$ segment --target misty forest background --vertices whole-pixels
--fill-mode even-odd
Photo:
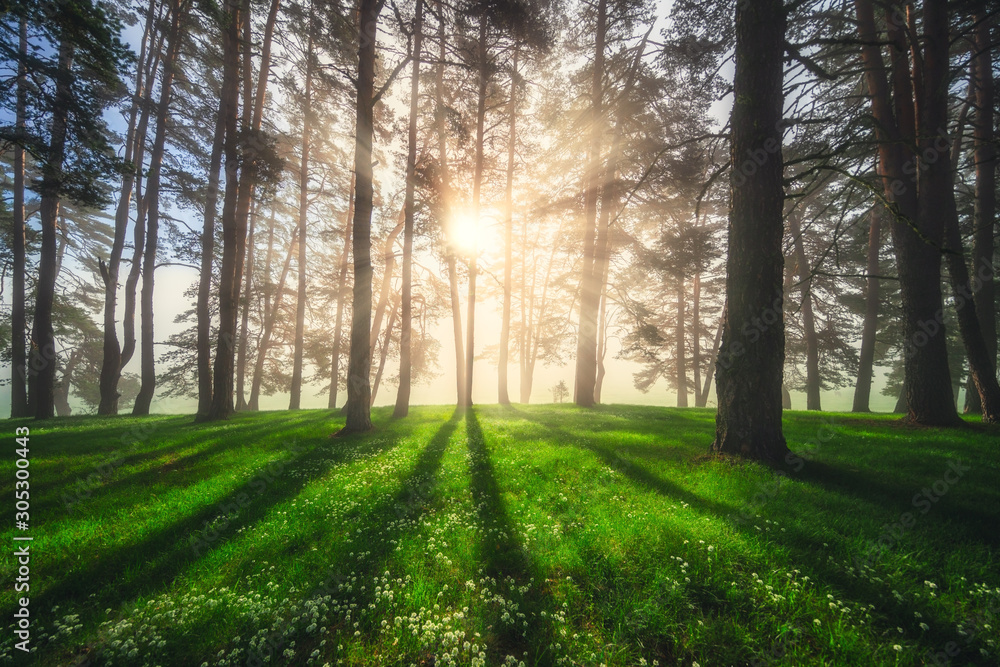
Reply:
[[[367,347],[368,401],[428,403],[482,401],[603,400],[606,385],[618,401],[701,406],[716,402],[713,380],[723,336],[728,219],[733,183],[748,180],[771,154],[758,148],[731,155],[734,3],[562,2],[375,3],[356,7],[330,2],[181,2],[10,3],[3,22],[4,350],[13,415],[164,410],[215,414],[261,407],[342,406],[347,398],[351,346]],[[994,72],[994,5],[961,2],[946,11],[947,59],[931,87],[930,18],[919,3],[816,2],[792,2],[784,35],[781,139],[783,163],[782,314],[784,405],[907,411],[904,353],[925,329],[931,342],[911,357],[936,359],[928,381],[946,388],[959,410],[980,410],[966,349],[970,338],[952,289],[956,251],[969,267],[986,357],[996,360]],[[933,188],[944,188],[954,204],[954,221],[919,219]],[[895,202],[886,160],[892,160],[914,202]],[[900,263],[910,233],[935,251]],[[910,278],[915,290],[933,292],[922,311],[906,298]],[[747,320],[759,334],[777,319],[765,309]],[[934,106],[936,135],[923,121]]]

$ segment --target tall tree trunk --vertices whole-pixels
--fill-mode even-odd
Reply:
[[[344,246],[341,258],[338,285],[333,348],[331,362],[331,384],[328,403],[328,409],[336,408],[339,383],[339,378],[343,319],[347,273],[350,267],[349,260],[351,243],[355,180],[355,176],[352,171],[348,200],[348,208],[345,221],[345,227]]]
[[[913,76],[909,63],[910,55],[905,38],[906,26],[899,25],[900,3],[894,2],[887,8],[894,107],[890,101],[886,70],[879,45],[881,40],[876,29],[872,0],[855,0],[862,54],[878,142],[879,164],[886,196],[893,205],[895,215],[890,225],[897,263],[904,317],[905,357],[904,387],[908,421],[928,425],[954,425],[959,423],[950,388],[950,376],[943,324],[937,316],[943,305],[940,280],[941,253],[939,249],[943,238],[942,219],[929,215],[918,200],[916,185],[903,166],[915,164],[916,154],[913,149],[917,135],[917,119],[913,91]]]
[[[259,410],[259,397],[267,351],[269,350],[273,333],[273,329],[278,317],[284,293],[284,287],[290,267],[291,261],[296,252],[298,240],[297,235],[293,233],[275,292],[274,298],[269,308],[265,307],[261,337],[256,354],[254,370],[251,385],[251,391],[247,409],[254,411]]]
[[[579,323],[576,358],[576,372],[574,392],[575,401],[579,406],[589,407],[594,405],[594,391],[596,382],[597,318],[600,291],[597,284],[595,260],[598,200],[601,188],[602,165],[601,152],[603,105],[603,79],[605,67],[605,44],[607,24],[607,0],[598,0],[595,37],[595,53],[591,83],[591,114],[590,143],[588,151],[588,166],[584,191],[584,234]]]
[[[581,309],[585,306],[593,309],[593,313],[585,316],[581,313],[581,322],[593,320],[595,324],[594,390],[593,395],[594,403],[600,403],[605,373],[606,339],[606,297],[610,263],[610,227],[615,222],[610,215],[614,212],[617,216],[620,185],[618,181],[618,174],[627,113],[627,98],[631,91],[640,68],[647,43],[653,27],[652,23],[635,51],[632,64],[620,93],[613,132],[604,173],[599,180],[600,191],[599,196],[600,210],[596,226],[596,235],[593,254],[593,289],[597,296],[596,300],[581,301]]]
[[[236,410],[240,411],[248,409],[245,390],[246,366],[249,344],[249,317],[251,305],[251,292],[255,261],[255,239],[257,215],[257,202],[253,201],[251,210],[247,243],[248,248],[244,281],[245,287],[242,302],[242,310],[239,333],[239,340],[236,364]],[[273,241],[273,235],[276,210],[272,206],[269,230],[269,241]],[[270,256],[267,260],[267,270],[270,271]],[[269,246],[268,253],[272,252]]]
[[[821,387],[819,363],[819,348],[814,315],[811,290],[812,271],[805,252],[800,221],[800,214],[797,210],[791,212],[788,217],[794,248],[795,260],[802,286],[802,316],[807,358],[807,375],[806,380],[807,410],[821,410]]]
[[[956,314],[969,366],[969,375],[971,383],[979,397],[979,406],[985,423],[1000,423],[1000,385],[997,381],[993,353],[988,347],[983,332],[975,298],[975,293],[966,262],[952,189],[942,195],[949,209],[946,215],[946,228],[948,251],[946,255],[949,276],[956,307]]]
[[[526,392],[526,371],[530,345],[528,320],[530,311],[528,307],[529,297],[527,290],[528,226],[527,216],[522,216],[521,233],[521,250],[520,254],[521,266],[521,275],[519,288],[520,296],[520,323],[518,335],[519,396],[519,403],[526,404],[530,399],[530,392]],[[533,263],[533,269],[537,267],[537,258]]]
[[[54,400],[56,357],[52,315],[56,277],[56,241],[62,173],[66,150],[67,125],[72,101],[72,68],[75,48],[69,38],[63,38],[59,46],[55,93],[47,157],[39,189],[40,201],[39,212],[42,231],[42,239],[38,271],[36,300],[32,331],[32,343],[30,359],[29,392],[36,419],[47,419],[54,416]]]
[[[605,364],[607,352],[607,330],[608,326],[607,317],[607,296],[606,273],[605,278],[601,283],[601,290],[598,319],[598,336],[597,341],[598,345],[596,357],[596,372],[594,396],[595,403],[600,404],[602,395],[604,377],[606,377],[606,368]]]
[[[134,178],[136,217],[133,232],[133,248],[129,273],[126,279],[124,292],[123,333],[118,375],[131,360],[135,352],[136,346],[135,319],[136,297],[144,253],[148,199],[143,193],[143,179],[141,175],[144,168],[147,131],[151,113],[155,106],[152,99],[153,85],[147,85],[141,104],[141,111],[134,144],[134,163],[138,172]],[[160,62],[163,55],[163,44],[168,31],[159,31],[156,46],[151,51],[145,77],[146,81],[151,82],[159,70]],[[128,212],[126,208],[122,213],[127,223]],[[162,13],[157,19],[162,23],[165,17]],[[168,11],[166,3],[162,3],[163,11]],[[117,394],[117,384],[115,384],[115,394]]]
[[[473,188],[473,220],[478,230],[480,224],[482,183],[484,167],[484,147],[486,97],[488,82],[488,52],[487,47],[488,25],[487,13],[483,11],[479,17],[478,65],[479,71],[475,162]],[[469,282],[468,287],[465,360],[465,396],[464,405],[471,406],[472,402],[475,349],[476,282],[478,270],[478,258],[479,246],[477,237],[469,264]]]
[[[360,0],[359,13],[359,61],[357,85],[355,166],[356,182],[353,230],[354,280],[350,355],[348,377],[348,395],[345,426],[340,432],[344,434],[371,430],[370,407],[371,394],[370,379],[370,337],[372,288],[371,229],[373,186],[372,146],[373,142],[374,75],[376,55],[377,23],[382,6],[381,0]]]
[[[995,249],[994,238],[996,231],[996,181],[997,153],[994,141],[994,110],[995,98],[992,59],[991,19],[984,1],[979,5],[976,15],[975,49],[977,54],[973,66],[975,90],[974,140],[975,144],[976,185],[974,224],[974,242],[972,254],[973,274],[979,287],[975,294],[974,301],[987,352],[995,367],[997,362],[996,294],[993,263]],[[971,377],[967,386],[965,412],[978,414],[982,412],[981,400]]]
[[[214,266],[215,240],[215,222],[225,137],[227,101],[223,90],[217,114],[211,152],[201,242],[201,254],[198,292],[196,305],[197,333],[198,416],[206,416],[211,406],[212,393],[211,332],[210,298],[212,287],[212,277]]]
[[[928,217],[942,219],[945,229],[946,258],[952,291],[956,304],[956,314],[970,368],[970,375],[980,397],[984,422],[993,423],[1000,421],[1000,384],[996,378],[994,362],[983,335],[963,249],[954,194],[949,141],[945,131],[948,116],[949,56],[949,13],[947,0],[926,0],[924,21],[924,88],[927,98],[922,108],[923,114],[922,127],[926,130],[922,143],[922,154],[927,156],[929,151],[938,150],[940,159],[928,160],[920,182],[920,208]]]
[[[451,190],[447,143],[446,108],[444,98],[444,70],[447,59],[447,40],[444,17],[444,8],[442,0],[436,0],[438,23],[438,59],[436,67],[435,94],[436,102],[435,127],[437,135],[441,179],[441,226],[446,229],[451,209]],[[465,402],[464,345],[456,252],[452,243],[446,243],[445,256],[449,286],[449,297],[452,314],[456,380],[456,404],[461,407]]]
[[[675,370],[677,390],[677,407],[688,407],[688,399],[685,350],[685,322],[686,316],[685,301],[686,297],[683,276],[677,276],[678,283],[676,292],[677,302],[677,316],[675,342]]]
[[[701,273],[695,273],[692,288],[693,295],[692,302],[692,330],[691,334],[692,340],[692,382],[696,407],[705,407],[700,403],[702,382],[701,373],[701,333],[700,308],[701,286]]]
[[[716,332],[711,353],[707,365],[710,370],[715,366],[721,342],[724,325],[724,320],[720,319]],[[707,372],[704,380],[704,384],[700,391],[700,396],[696,403],[697,407],[706,407],[710,393],[711,384],[713,377],[713,372]]]
[[[380,347],[379,360],[372,387],[372,393],[370,401],[370,405],[374,405],[387,359],[388,351],[392,336],[392,332],[399,312],[399,308],[400,300],[398,296],[393,298],[390,315],[382,342]]]
[[[518,75],[518,46],[515,44],[512,58],[510,96],[508,107],[509,122],[508,129],[508,156],[506,177],[504,223],[504,272],[502,317],[498,364],[498,397],[500,405],[509,405],[508,380],[513,269],[513,183],[516,149],[516,128],[517,104],[516,91]]]
[[[717,433],[711,451],[770,461],[781,460],[788,451],[782,431],[781,393],[784,357],[782,222],[784,201],[782,146],[783,74],[786,16],[782,0],[757,0],[753,3],[741,2],[736,4],[736,29],[734,103],[731,121],[732,193],[729,220],[725,323],[716,380],[718,396]],[[746,176],[741,168],[747,156],[762,156],[758,170]],[[762,331],[754,322],[767,322]],[[748,331],[757,332],[751,336],[743,336]]]
[[[313,66],[312,48],[314,43],[310,32],[307,49],[307,63],[304,90],[304,100],[300,171],[299,176],[299,249],[297,266],[298,272],[298,281],[295,336],[293,360],[293,372],[290,391],[289,410],[296,410],[300,408],[301,399],[306,298],[307,242],[309,165],[312,106],[311,105]]]
[[[239,97],[240,29],[242,22],[250,18],[243,16],[240,0],[227,0],[225,7],[229,14],[229,21],[223,33],[223,63],[222,114],[225,120],[224,145],[226,186],[222,212],[222,261],[219,279],[219,324],[213,368],[213,388],[212,401],[204,419],[209,420],[227,419],[232,412],[233,370],[237,305],[233,291],[237,270],[236,261],[239,226],[237,218],[237,201],[241,184],[239,167],[240,155],[237,130]]]
[[[13,160],[14,174],[13,178],[12,245],[13,263],[12,294],[11,418],[30,417],[27,395],[27,359],[25,343],[26,325],[25,292],[25,275],[26,271],[24,186],[25,166],[25,151],[22,145],[15,143]],[[16,131],[22,134],[25,130],[26,96],[26,64],[24,60],[27,56],[27,20],[21,19],[19,27],[19,60],[17,69],[15,123]]]
[[[132,169],[123,175],[115,217],[115,227],[111,251],[107,265],[102,258],[99,262],[105,292],[103,320],[103,354],[99,380],[100,398],[98,408],[98,415],[117,415],[119,394],[118,387],[121,371],[121,349],[117,334],[117,309],[118,281],[129,217],[130,206],[136,171]],[[155,2],[151,0],[147,8],[146,19],[137,62],[135,88],[129,113],[129,119],[126,133],[124,159],[127,164],[133,161],[137,141],[145,142],[145,122],[142,128],[142,136],[138,138],[137,125],[140,115],[147,120],[149,111],[139,112],[140,102],[143,98],[147,84],[146,71],[151,60],[148,47],[155,30],[154,18]]]
[[[228,418],[235,409],[234,398],[235,360],[237,333],[236,328],[249,220],[250,201],[257,185],[254,181],[255,170],[248,165],[241,169],[235,163],[236,159],[255,160],[257,156],[246,154],[247,145],[243,146],[244,151],[236,151],[236,115],[235,110],[231,120],[233,132],[227,124],[226,138],[227,149],[226,156],[227,187],[223,215],[223,263],[220,279],[220,322],[214,369],[213,396],[209,416],[213,420]],[[251,68],[249,31],[250,23],[250,3],[245,1],[241,7],[231,0],[229,6],[233,19],[227,38],[233,40],[236,45],[229,65],[237,78],[240,66],[239,47],[240,28],[245,27],[243,64],[244,98],[243,116],[244,132],[247,136],[257,136],[260,130],[270,68],[271,43],[281,0],[272,0],[265,25],[261,49],[261,61],[253,100],[249,99]],[[231,188],[230,176],[237,181]],[[230,157],[234,158],[234,164],[230,165]],[[238,94],[238,83],[233,94]]]
[[[71,416],[72,410],[69,401],[69,396],[76,369],[83,357],[79,349],[75,349],[70,355],[66,363],[61,379],[54,392],[54,405],[58,416]]]
[[[373,316],[370,336],[371,344],[370,356],[374,359],[378,345],[377,341],[384,317],[390,302],[390,298],[395,265],[395,255],[394,246],[399,234],[404,230],[404,223],[405,209],[400,211],[399,219],[396,226],[390,231],[384,243],[383,252],[384,267],[378,301],[375,307]]]
[[[393,415],[398,418],[408,415],[411,387],[412,355],[411,348],[412,322],[412,264],[415,174],[420,63],[422,54],[423,10],[423,0],[417,0],[416,5],[413,32],[414,36],[410,107],[408,126],[408,148],[406,168],[406,180],[404,238],[402,265],[402,299],[400,353],[400,380]]]
[[[875,204],[872,208],[871,213],[866,268],[867,277],[866,306],[859,358],[859,366],[852,411],[857,412],[870,412],[870,397],[873,378],[875,348],[880,302],[879,257],[881,246],[881,204]]]
[[[167,42],[167,51],[160,88],[160,98],[157,111],[156,126],[148,176],[146,198],[148,202],[147,225],[142,272],[141,311],[141,385],[133,406],[132,415],[148,415],[156,384],[153,310],[154,278],[158,242],[160,181],[162,164],[165,148],[167,124],[169,120],[169,109],[176,63],[180,42],[182,15],[182,0],[172,0],[170,30]]]

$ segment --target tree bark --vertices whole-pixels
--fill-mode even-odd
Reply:
[[[714,339],[712,351],[709,357],[707,367],[710,369],[715,366],[721,342],[724,325],[724,321],[720,320]],[[703,385],[700,391],[700,395],[696,403],[696,407],[706,407],[710,393],[713,376],[713,372],[708,372],[705,376]]]
[[[734,103],[731,122],[732,196],[729,220],[725,323],[716,380],[718,396],[717,433],[711,451],[761,460],[780,461],[788,451],[782,431],[781,395],[784,355],[782,223],[784,199],[782,146],[783,70],[786,16],[782,0],[757,0],[753,3],[741,2],[736,4],[736,29]],[[759,169],[742,169],[749,154]]]
[[[62,377],[55,390],[54,395],[54,405],[58,416],[62,417],[72,415],[72,410],[69,401],[69,396],[75,371],[82,359],[82,355],[79,349],[75,349],[70,355],[63,370]]]
[[[228,120],[226,135],[226,163],[227,187],[223,215],[223,260],[220,278],[220,321],[214,368],[213,396],[208,419],[226,419],[235,411],[234,395],[236,331],[249,220],[250,201],[256,187],[254,170],[246,165],[241,169],[236,162],[240,159],[256,159],[253,155],[240,155],[237,149],[236,114],[234,109],[232,119]],[[251,89],[250,40],[244,36],[243,75],[244,86],[243,115],[244,132],[248,136],[256,136],[260,129],[270,67],[271,44],[280,0],[272,0],[265,25],[261,49],[261,61],[253,101],[248,96]],[[233,0],[229,0],[230,12],[233,19],[227,38],[233,42],[230,68],[237,79],[240,65],[239,49],[240,27],[250,29],[250,3],[244,2],[242,8]],[[238,82],[232,95],[238,95]],[[237,182],[230,186],[230,176]]]
[[[121,349],[117,333],[116,315],[119,273],[129,218],[129,213],[137,166],[133,166],[123,177],[116,209],[114,234],[108,263],[99,262],[105,293],[103,321],[103,354],[99,380],[100,397],[97,414],[106,415],[118,414],[118,387],[121,371]],[[130,164],[134,158],[137,141],[145,143],[145,121],[148,117],[148,109],[140,114],[139,107],[149,79],[145,76],[152,59],[148,45],[155,32],[154,18],[155,2],[151,0],[148,5],[144,30],[140,45],[136,71],[135,89],[132,100],[124,145],[124,161]],[[141,137],[137,135],[137,123],[141,115],[143,119]]]
[[[24,185],[25,167],[25,150],[22,145],[16,143],[13,147],[13,174],[12,249],[13,260],[12,293],[11,418],[30,417],[27,395],[27,359],[25,341],[26,336],[25,277],[26,270]],[[18,133],[25,132],[26,95],[26,64],[23,59],[27,57],[27,20],[21,19],[19,27],[19,60],[17,70],[15,113],[15,126]]]
[[[447,40],[444,17],[444,9],[442,0],[436,0],[438,23],[438,59],[436,67],[435,94],[436,102],[435,127],[437,135],[440,172],[441,225],[447,239],[447,222],[450,218],[451,202],[451,191],[447,142],[446,116],[444,96],[444,70],[447,59]],[[461,308],[457,269],[457,260],[454,247],[450,242],[446,242],[445,251],[449,288],[449,297],[452,314],[456,380],[456,404],[461,407],[465,401],[464,345]]]
[[[394,297],[393,300],[389,319],[386,327],[385,334],[380,347],[379,361],[372,387],[372,393],[370,401],[370,405],[374,405],[387,359],[388,351],[391,340],[392,333],[399,310],[399,306],[400,302],[399,297]]]
[[[802,283],[802,315],[807,357],[807,375],[806,380],[807,410],[821,410],[821,387],[819,361],[819,347],[812,301],[811,288],[811,269],[805,251],[798,211],[792,211],[788,217],[794,247],[795,259],[799,277]]]
[[[607,331],[608,327],[607,314],[607,287],[606,282],[607,272],[601,282],[601,289],[598,316],[598,329],[596,363],[596,373],[594,395],[595,403],[600,404],[603,390],[603,382],[606,376],[606,368],[605,363],[607,352]]]
[[[994,141],[994,110],[995,98],[992,59],[991,20],[985,2],[980,4],[976,13],[975,49],[977,54],[973,66],[975,89],[974,139],[975,143],[976,183],[974,222],[974,242],[972,254],[973,273],[980,287],[975,292],[974,302],[988,355],[996,368],[997,356],[996,294],[993,260],[995,250],[994,235],[996,231],[996,181],[997,153]],[[978,414],[982,412],[981,400],[971,377],[967,386],[965,412]]]
[[[386,312],[390,302],[395,264],[395,255],[394,246],[399,234],[403,231],[405,222],[405,207],[400,213],[397,224],[387,235],[383,248],[383,267],[382,282],[379,294],[379,298],[374,310],[370,336],[371,344],[370,355],[373,361],[378,347],[377,341]]]
[[[157,111],[156,129],[150,163],[146,195],[147,207],[146,234],[142,272],[141,309],[141,385],[133,406],[132,415],[148,415],[156,384],[155,367],[153,298],[154,294],[154,277],[158,242],[160,182],[172,88],[180,42],[182,17],[182,0],[172,0],[170,30],[167,42],[167,49],[160,89],[160,98]]]
[[[347,274],[350,267],[349,260],[351,243],[355,180],[354,174],[352,172],[348,198],[348,207],[345,224],[344,246],[340,264],[340,270],[338,280],[337,305],[335,320],[334,341],[331,362],[331,385],[328,403],[328,408],[332,410],[336,408],[339,385],[339,377],[342,335],[342,330]]]
[[[516,144],[516,129],[517,103],[516,92],[518,73],[518,47],[515,43],[511,67],[510,99],[508,105],[508,148],[505,195],[504,226],[504,274],[502,316],[498,364],[498,402],[502,405],[511,405],[508,390],[508,371],[510,340],[511,310],[513,271],[513,181],[515,166]]]
[[[949,13],[947,0],[926,0],[924,21],[925,43],[923,63],[925,99],[922,126],[926,130],[922,143],[922,155],[928,155],[931,150],[939,150],[939,159],[926,161],[920,184],[920,208],[930,218],[939,218],[944,224],[946,249],[945,253],[959,327],[969,362],[971,378],[980,396],[984,422],[995,423],[1000,420],[1000,385],[997,381],[994,364],[983,335],[967,266],[960,232],[951,171],[950,145],[946,132],[948,114],[949,56]]]
[[[54,399],[56,359],[52,314],[56,276],[56,238],[60,204],[60,194],[63,164],[65,159],[68,118],[72,101],[72,68],[75,48],[69,38],[64,36],[59,46],[55,94],[53,102],[49,144],[39,190],[40,199],[39,212],[42,231],[42,239],[39,263],[35,311],[33,322],[29,377],[29,394],[35,418],[42,420],[54,417]]]
[[[274,326],[277,320],[284,292],[284,287],[290,267],[291,261],[297,248],[298,240],[296,234],[293,234],[276,288],[275,294],[269,309],[265,309],[264,320],[260,343],[257,350],[253,375],[251,385],[251,392],[247,408],[252,411],[259,411],[259,398],[266,355],[269,348]]]
[[[146,138],[149,120],[154,105],[152,101],[153,86],[149,85],[146,90],[142,103],[142,108],[134,145],[134,162],[138,173],[134,179],[136,216],[133,232],[133,249],[129,273],[126,279],[124,301],[123,322],[123,335],[117,378],[134,355],[136,347],[135,320],[136,298],[138,284],[141,274],[142,260],[144,252],[148,198],[143,195],[143,179],[141,175],[145,161]],[[146,70],[146,80],[151,82],[159,68],[163,43],[166,33],[161,32],[158,36],[156,48],[152,49],[150,66]],[[128,210],[119,210],[127,225]]]
[[[354,281],[350,355],[348,377],[348,395],[345,425],[340,433],[345,434],[370,430],[372,426],[370,416],[371,389],[369,380],[371,363],[370,338],[372,287],[371,240],[371,225],[373,190],[373,173],[372,155],[373,133],[374,78],[376,54],[377,22],[382,6],[381,0],[360,0],[359,13],[359,62],[357,86],[355,167],[356,183],[353,231]]]
[[[208,176],[208,182],[201,240],[201,255],[198,293],[196,306],[197,330],[198,415],[203,416],[207,415],[211,405],[212,392],[211,332],[210,298],[214,265],[215,237],[215,225],[226,124],[226,108],[227,102],[223,93],[220,97],[220,105],[217,113]]]
[[[411,389],[412,354],[411,349],[412,321],[412,264],[415,193],[415,176],[420,63],[422,54],[423,4],[422,0],[416,0],[416,5],[413,32],[413,58],[408,126],[408,148],[406,168],[406,179],[404,237],[402,265],[402,286],[400,360],[400,377],[393,416],[399,418],[404,417],[408,414]]]
[[[479,18],[478,65],[479,72],[476,135],[476,146],[473,189],[473,222],[479,227],[481,210],[481,195],[484,166],[484,145],[486,100],[488,81],[488,52],[487,48],[488,24],[487,13],[483,11]],[[474,358],[475,352],[476,281],[478,270],[478,258],[479,246],[477,238],[469,263],[469,275],[467,309],[465,362],[465,396],[464,405],[472,406]]]
[[[594,405],[594,391],[596,382],[597,318],[600,291],[597,284],[595,258],[597,223],[597,206],[603,172],[601,154],[603,103],[603,79],[605,67],[605,44],[607,24],[607,0],[598,0],[595,39],[595,53],[591,83],[591,114],[590,143],[588,151],[588,166],[584,191],[584,230],[579,323],[576,360],[576,373],[574,395],[577,406],[590,407]]]
[[[307,63],[304,90],[304,101],[301,158],[299,178],[299,249],[297,266],[298,272],[298,281],[295,336],[293,359],[293,372],[290,391],[289,410],[296,410],[300,408],[302,383],[305,316],[307,284],[306,280],[307,260],[307,229],[310,140],[312,117],[311,97],[312,93],[313,57],[312,50],[313,44],[312,33],[310,32],[307,49]]]
[[[904,316],[906,421],[928,425],[956,425],[960,422],[952,400],[944,326],[938,316],[943,306],[940,282],[942,219],[933,215],[918,200],[916,183],[904,166],[914,164],[916,159],[917,115],[913,92],[913,80],[905,38],[906,26],[901,24],[899,3],[894,2],[887,8],[894,108],[890,101],[885,65],[880,50],[872,0],[855,0],[863,58],[878,143],[880,171],[886,196],[893,206],[894,216],[890,226],[896,257]],[[922,183],[927,179],[926,170],[921,176]],[[921,186],[925,199],[929,193]]]
[[[233,297],[233,287],[236,271],[236,249],[239,226],[237,220],[237,201],[240,186],[239,163],[240,158],[237,133],[239,96],[240,25],[250,17],[243,17],[240,0],[226,0],[229,21],[223,33],[223,80],[220,112],[224,119],[225,190],[222,213],[222,259],[219,280],[219,312],[220,322],[217,334],[216,351],[213,367],[213,392],[209,410],[202,418],[206,420],[228,419],[232,411],[233,367],[235,344],[235,322],[237,307]]]
[[[871,211],[866,270],[867,275],[866,306],[859,358],[859,366],[852,411],[857,412],[870,412],[870,397],[873,378],[875,348],[880,302],[879,257],[881,246],[881,215],[880,204],[875,204]]]
[[[701,273],[696,273],[693,279],[692,320],[692,382],[696,407],[705,407],[700,403],[702,382],[701,373],[701,333],[700,308],[701,286]]]
[[[250,218],[247,243],[248,249],[244,282],[245,286],[239,333],[239,341],[236,362],[236,411],[242,411],[248,408],[245,392],[246,366],[249,344],[249,318],[251,303],[251,291],[255,261],[255,242],[257,211],[257,201],[252,206]],[[272,207],[269,229],[269,241],[273,241],[273,235],[276,210]],[[268,272],[270,269],[270,256],[266,262]],[[272,251],[269,246],[268,252]]]
[[[610,227],[616,221],[611,218],[612,212],[616,212],[619,204],[619,188],[618,173],[627,112],[627,98],[631,91],[642,63],[642,59],[653,25],[649,29],[636,48],[634,57],[619,98],[612,138],[603,175],[599,181],[600,192],[599,196],[600,210],[597,221],[593,257],[593,289],[597,296],[596,300],[587,301],[586,306],[593,309],[593,313],[585,316],[581,313],[581,321],[595,321],[595,352],[594,369],[595,377],[593,395],[594,403],[600,404],[605,374],[606,338],[606,314],[607,284],[610,266]],[[581,299],[581,310],[586,304]]]
[[[685,351],[685,339],[686,297],[683,276],[678,276],[676,293],[677,299],[677,317],[675,343],[675,367],[677,391],[677,407],[688,407],[688,398]]]

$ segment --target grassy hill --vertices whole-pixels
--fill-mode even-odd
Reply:
[[[11,451],[16,425],[30,426],[31,527],[20,533],[8,519],[2,539],[30,534],[31,658],[14,649],[13,624],[0,638],[0,661],[17,664],[210,665],[802,665],[998,664],[1000,636],[1000,431],[973,425],[964,431],[906,428],[887,416],[787,413],[786,436],[795,456],[783,470],[709,457],[714,412],[610,405],[586,412],[567,405],[511,408],[479,407],[463,415],[443,407],[417,408],[402,422],[377,409],[373,433],[330,440],[343,418],[327,411],[241,414],[226,424],[195,425],[189,416],[58,419],[47,424],[7,421]],[[2,560],[1,610],[7,626],[22,594],[12,591],[18,564],[11,554]],[[9,450],[0,467],[0,495],[14,498],[15,455]]]

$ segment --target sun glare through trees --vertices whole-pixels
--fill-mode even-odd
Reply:
[[[0,497],[7,498],[0,665],[409,665],[416,666],[1000,665],[1000,527],[997,241],[998,2],[975,0],[8,0],[0,4],[0,371],[0,408],[8,411],[8,454],[0,460]]]

